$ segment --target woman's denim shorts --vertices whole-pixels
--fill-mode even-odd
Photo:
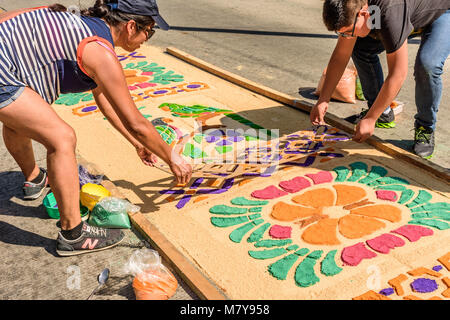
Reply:
[[[25,87],[21,86],[11,86],[13,85],[1,86],[0,84],[0,109],[5,107],[12,103],[13,101],[17,100],[20,95],[24,91]]]

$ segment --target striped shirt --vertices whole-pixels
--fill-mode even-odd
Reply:
[[[28,86],[35,91],[46,101],[51,104],[56,100],[61,92],[61,68],[61,62],[72,62],[75,67],[80,68],[81,54],[79,49],[82,43],[86,44],[89,40],[107,42],[108,46],[112,48],[112,39],[109,32],[109,41],[98,38],[96,30],[81,17],[68,12],[54,12],[45,7],[27,9],[15,16],[0,23],[0,85]]]

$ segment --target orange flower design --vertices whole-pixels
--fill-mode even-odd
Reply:
[[[307,243],[319,245],[337,245],[341,243],[338,238],[337,231],[343,236],[349,239],[356,239],[364,237],[386,226],[386,222],[399,222],[401,219],[401,210],[393,205],[370,202],[367,198],[367,193],[365,189],[355,186],[340,184],[333,184],[332,189],[325,187],[307,191],[291,199],[296,205],[280,201],[273,206],[271,216],[278,221],[293,222],[300,225],[300,227],[305,229],[302,233],[302,239]]]

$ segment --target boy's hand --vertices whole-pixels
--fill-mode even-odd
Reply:
[[[313,125],[325,125],[325,123],[324,118],[328,108],[328,102],[319,102],[311,109],[310,116],[310,120]]]
[[[368,138],[373,135],[375,127],[375,125],[376,119],[375,121],[369,118],[363,118],[357,125],[355,131],[355,133],[353,137],[353,141],[359,142],[363,142]]]

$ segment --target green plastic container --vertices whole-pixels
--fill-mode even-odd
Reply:
[[[56,200],[53,193],[49,193],[43,200],[43,204],[50,218],[55,219],[59,219],[60,215]],[[80,212],[82,220],[86,220],[87,219],[89,214],[89,210],[87,207],[83,206],[80,203]]]

